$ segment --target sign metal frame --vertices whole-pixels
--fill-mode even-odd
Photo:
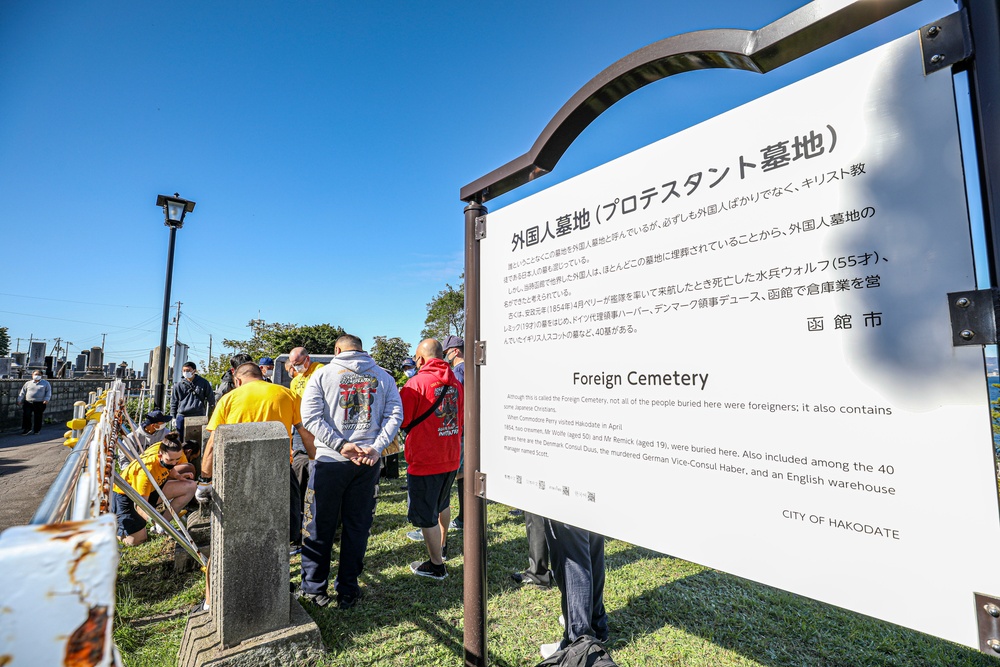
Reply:
[[[670,37],[633,52],[605,69],[573,95],[546,126],[528,152],[460,189],[460,199],[465,202],[466,335],[477,351],[476,362],[467,368],[465,383],[465,454],[467,470],[473,471],[474,483],[465,488],[464,575],[464,664],[468,667],[485,667],[488,663],[486,631],[486,474],[480,470],[480,366],[485,364],[485,342],[480,336],[480,239],[485,238],[487,210],[484,203],[552,171],[563,154],[590,123],[619,100],[646,85],[678,73],[711,68],[741,69],[763,74],[920,2],[917,0],[816,0],[764,27],[753,31],[725,29],[698,31]],[[1000,8],[994,0],[959,0],[959,11],[920,29],[926,71],[949,68],[969,71],[979,186],[988,245],[990,289],[996,289],[1000,250],[1000,124],[992,120],[1000,110]],[[997,624],[981,623],[981,650],[992,654],[1000,651],[1000,637]]]

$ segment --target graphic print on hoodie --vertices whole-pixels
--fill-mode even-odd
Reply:
[[[366,429],[370,427],[372,419],[372,405],[378,391],[378,379],[371,375],[347,372],[341,375],[339,386],[340,390],[340,396],[338,404],[344,411],[342,415],[342,425],[349,429]]]

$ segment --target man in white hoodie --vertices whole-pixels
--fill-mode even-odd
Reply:
[[[331,554],[338,518],[342,518],[338,571],[334,586],[339,608],[352,608],[362,596],[358,583],[374,514],[381,453],[394,439],[403,419],[403,409],[394,378],[378,366],[362,348],[361,339],[345,334],[336,340],[333,360],[313,373],[302,395],[301,412],[304,426],[315,436],[316,455],[307,495],[306,528],[308,534],[303,543],[301,596],[320,606],[326,606],[331,600],[327,593]]]

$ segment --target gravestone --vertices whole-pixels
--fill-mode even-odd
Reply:
[[[288,499],[286,485],[273,483],[275,479],[287,479],[289,439],[284,427],[275,422],[222,425],[216,431],[213,456],[214,490],[211,507],[211,558],[209,566],[210,609],[189,616],[178,658],[181,667],[310,664],[322,655],[322,640],[317,626],[289,593],[288,528]]]

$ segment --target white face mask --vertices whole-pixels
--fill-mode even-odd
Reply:
[[[35,383],[40,382],[41,378],[41,376],[35,375],[32,378]]]
[[[189,379],[193,378],[194,374],[194,372],[190,371],[183,371],[182,374],[184,378]]]
[[[263,374],[265,378],[271,378],[273,375],[273,370],[265,370],[264,369]]]
[[[303,364],[294,364],[293,368],[296,372],[301,373],[305,371],[307,367]]]
[[[405,375],[410,378],[414,376],[417,372],[416,368],[411,367],[404,370]]]

